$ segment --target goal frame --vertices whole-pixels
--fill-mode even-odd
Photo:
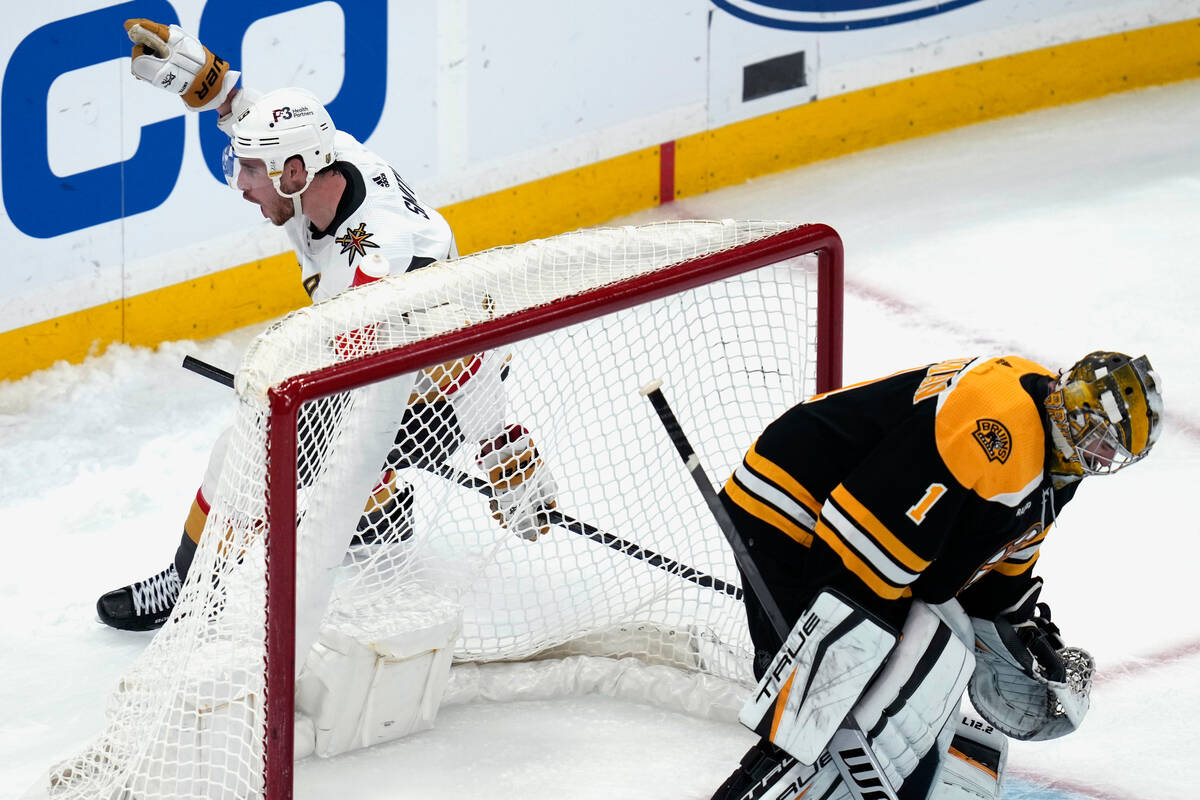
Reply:
[[[263,787],[266,800],[291,800],[293,793],[295,662],[296,543],[297,427],[299,409],[303,403],[488,350],[797,257],[815,254],[817,262],[816,392],[839,388],[842,378],[843,276],[844,255],[840,236],[828,225],[809,223],[745,245],[680,262],[657,272],[561,298],[554,303],[530,308],[379,353],[375,353],[287,379],[268,391],[267,483],[265,740],[263,750]],[[278,564],[292,564],[292,569],[271,569]]]

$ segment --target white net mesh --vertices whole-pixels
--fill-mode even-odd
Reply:
[[[481,337],[460,348],[463,358],[301,405],[298,426],[296,663],[301,663],[320,630],[336,627],[365,641],[450,620],[459,630],[452,650],[455,661],[513,660],[583,652],[670,664],[744,684],[751,681],[751,655],[732,554],[639,387],[657,377],[712,480],[723,481],[767,422],[815,390],[816,259],[805,255],[507,344]],[[519,313],[531,332],[571,297],[614,297],[682,262],[745,245],[796,227],[788,222],[684,222],[580,232],[485,252],[380,281],[287,316],[252,343],[237,374],[237,418],[203,538],[173,617],[127,673],[109,702],[107,727],[90,750],[52,770],[49,796],[79,798],[255,797],[263,790],[266,549],[269,390],[289,380],[370,352],[415,346]]]

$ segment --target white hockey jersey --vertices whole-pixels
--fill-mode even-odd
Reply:
[[[313,302],[324,300],[350,287],[358,265],[368,254],[379,253],[388,260],[391,274],[398,274],[455,255],[453,234],[446,220],[433,208],[423,204],[394,168],[347,133],[338,130],[335,140],[339,158],[331,168],[339,170],[346,180],[346,189],[333,220],[326,230],[317,231],[307,217],[296,216],[283,225],[300,261],[303,285]]]

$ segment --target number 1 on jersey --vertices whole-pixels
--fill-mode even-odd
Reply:
[[[928,487],[921,499],[906,511],[907,516],[917,525],[922,523],[930,509],[946,491],[946,486],[940,483],[935,482]]]

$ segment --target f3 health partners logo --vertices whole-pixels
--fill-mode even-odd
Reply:
[[[762,0],[712,0],[713,4],[726,12],[755,24],[782,29],[809,31],[839,31],[891,25],[947,12],[983,0],[950,0],[944,3],[937,0]]]

